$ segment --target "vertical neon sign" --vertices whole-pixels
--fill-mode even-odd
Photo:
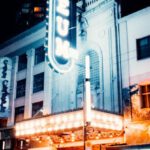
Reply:
[[[74,63],[74,60],[72,56],[72,52],[70,38],[70,34],[71,30],[70,29],[71,25],[70,21],[71,15],[70,10],[71,12],[71,4],[70,0],[52,0],[48,1],[48,7],[47,26],[47,39],[46,43],[47,59],[51,68],[55,70],[56,72],[63,73],[68,72],[72,67]]]
[[[1,117],[3,118],[8,117],[9,113],[9,100],[10,88],[11,80],[12,64],[12,60],[10,58],[6,57],[1,57],[0,60],[0,119]]]

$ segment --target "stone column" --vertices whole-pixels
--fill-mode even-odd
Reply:
[[[35,50],[33,49],[31,49],[26,52],[27,56],[27,66],[26,81],[26,86],[25,101],[25,106],[24,115],[24,119],[31,118],[32,116],[32,101],[31,97],[33,89],[33,74],[34,60],[34,56]]]
[[[48,65],[48,64],[45,60],[45,64],[44,79],[44,93],[43,108],[43,115],[49,114],[53,111],[51,110],[52,106],[51,108],[53,98],[52,97],[52,85],[53,87],[52,82],[52,71]]]
[[[12,126],[14,125],[15,111],[15,106],[16,92],[16,79],[18,67],[18,56],[14,57],[12,59],[12,72],[11,79],[10,94],[10,98],[9,96],[10,100],[9,102],[10,104],[9,103],[10,111],[9,113],[10,115],[8,118],[7,126]]]

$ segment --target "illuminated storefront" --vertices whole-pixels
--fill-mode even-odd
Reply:
[[[90,144],[90,148],[91,147],[98,144],[98,145],[104,143],[110,144],[115,142],[117,144],[124,143],[123,121],[123,120],[122,116],[106,113],[92,110],[91,113],[91,123],[86,125],[86,131],[85,135],[84,134],[83,130],[84,125],[83,120],[84,120],[83,116],[83,112],[84,111],[81,110],[77,111],[71,112],[55,115],[45,116],[45,117],[29,120],[25,120],[21,122],[16,124],[15,128],[16,138],[27,142],[29,147],[27,148],[31,147],[34,148],[32,144],[35,143],[39,143],[37,144],[40,148],[40,146],[50,146],[58,148],[73,147],[83,147],[84,141],[84,136],[86,135],[85,142],[87,148]]]
[[[144,10],[140,13],[134,14],[133,21],[130,17],[120,19],[120,23],[119,34],[116,30],[117,4],[112,0],[96,0],[98,1],[87,0],[86,3],[87,8],[85,13],[81,14],[77,11],[77,24],[73,25],[70,16],[74,13],[70,12],[71,1],[67,0],[47,1],[48,6],[47,13],[51,18],[47,15],[46,21],[39,24],[26,32],[0,47],[0,56],[4,57],[9,56],[12,61],[12,66],[10,100],[10,115],[5,126],[11,127],[12,133],[15,133],[8,138],[15,139],[10,145],[7,137],[0,136],[0,148],[5,149],[8,145],[15,150],[25,149],[23,150],[82,150],[85,148],[89,150],[109,150],[118,147],[128,148],[131,145],[150,144],[149,123],[150,104],[149,101],[149,67],[144,67],[149,64],[148,58],[144,63],[135,59],[133,60],[128,51],[128,47],[133,49],[129,50],[132,54],[134,47],[128,44],[135,44],[136,40],[130,37],[132,40],[127,41],[127,36],[129,31],[134,35],[139,34],[142,30],[147,28],[142,23],[149,19],[145,18],[149,9]],[[86,56],[89,57],[90,64],[88,64],[90,78],[85,74],[86,62],[85,64]],[[126,28],[126,25],[137,24],[138,17],[143,17],[136,31],[134,30],[135,26],[130,27]],[[0,130],[2,134],[7,132],[3,126]],[[74,40],[74,34],[70,32],[75,29],[77,33]],[[144,38],[137,37],[139,44]],[[132,22],[126,23],[127,18],[130,18]],[[121,55],[117,50],[120,45]],[[81,8],[80,2],[76,5]],[[73,40],[76,43],[77,38],[77,44],[72,43]],[[45,59],[45,48],[46,50],[46,61]],[[76,61],[77,55],[77,51],[79,57]],[[85,105],[87,101],[88,99],[88,105]],[[52,23],[52,19],[56,20]],[[149,39],[148,35],[145,39]],[[45,32],[46,34],[46,42],[45,39]],[[71,49],[76,47],[76,50]],[[128,28],[130,29],[125,33]],[[126,93],[131,95],[125,95]]]

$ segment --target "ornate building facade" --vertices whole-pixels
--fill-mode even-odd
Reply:
[[[138,121],[149,120],[149,103],[150,99],[149,94],[148,66],[149,62],[149,52],[145,53],[144,48],[149,49],[149,32],[148,28],[149,24],[148,19],[150,10],[149,7],[140,11],[123,18],[119,18],[118,6],[116,2],[112,0],[98,0],[94,1],[88,0],[86,3],[86,10],[81,16],[77,14],[77,22],[76,33],[77,44],[76,48],[80,57],[76,60],[75,64],[70,72],[64,74],[56,73],[48,66],[48,62],[45,58],[45,47],[46,23],[45,21],[24,32],[0,46],[0,57],[9,57],[12,61],[11,83],[9,97],[10,104],[7,125],[1,126],[1,149],[26,149],[32,150],[37,149],[78,149],[86,148],[91,150],[106,149],[111,145],[119,145],[149,144],[149,122],[147,121],[142,127],[146,126],[144,140],[142,136],[143,132],[142,128],[137,135],[138,140],[131,142],[131,131],[135,132],[134,127],[141,126],[142,122],[137,123]],[[91,108],[91,122],[84,122],[85,84],[85,56],[89,54],[90,60]],[[11,129],[15,130],[14,134],[6,132]],[[76,6],[81,7],[81,1],[79,1]],[[138,126],[132,127],[136,122]],[[144,21],[148,21],[145,25]],[[143,100],[141,104],[140,98]]]

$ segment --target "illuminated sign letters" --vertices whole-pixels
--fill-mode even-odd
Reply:
[[[0,58],[0,117],[8,117],[8,115],[9,109],[8,111],[9,105],[9,96],[10,88],[11,72],[12,64],[11,59],[10,59],[6,57],[2,57],[4,58]]]
[[[70,0],[52,0],[50,1],[49,2],[49,9],[47,23],[47,30],[48,28],[47,35],[47,45],[46,43],[47,59],[48,61],[50,66],[57,72],[62,73],[68,72],[72,67],[74,62],[72,54],[73,49],[71,49],[71,45],[72,43],[70,41],[71,29],[70,31],[71,25],[71,21],[70,23],[71,17],[71,12],[70,14],[72,4]]]

